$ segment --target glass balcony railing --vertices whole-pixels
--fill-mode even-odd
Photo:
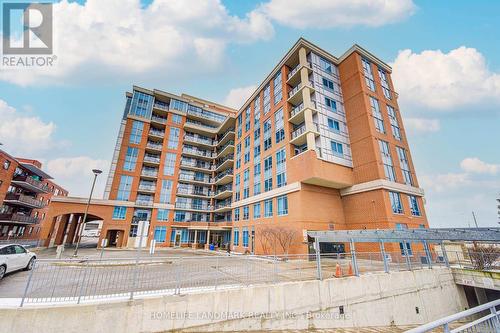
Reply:
[[[167,118],[155,116],[153,115],[151,118],[151,120],[157,122],[157,123],[166,124],[167,120]]]
[[[220,186],[217,188],[216,193],[217,194],[219,194],[226,191],[232,191],[232,184],[227,184],[229,185]]]
[[[160,163],[160,158],[156,156],[152,155],[145,155],[144,157],[144,161],[155,163]]]
[[[148,191],[155,191],[156,189],[156,184],[148,184],[140,183],[138,188],[139,190]]]
[[[162,137],[162,139],[165,135],[165,131],[162,131],[151,129],[150,128],[149,135],[160,137]]]
[[[158,150],[162,150],[162,145],[160,144],[155,143],[151,142],[147,142],[147,143],[146,147],[152,149]]]
[[[192,135],[187,134],[184,136],[184,140],[187,141],[195,142],[208,145],[215,145],[213,140],[207,138],[203,138]]]
[[[176,202],[175,204],[175,208],[181,209],[185,209],[200,210],[209,211],[213,209],[211,205],[205,204],[186,203],[182,202]]]
[[[167,111],[169,110],[169,105],[166,103],[158,101],[157,101],[154,103],[154,107],[162,110]]]
[[[156,177],[158,176],[158,171],[143,169],[141,172],[142,177],[143,176],[147,176]]]
[[[195,155],[205,157],[215,157],[215,153],[205,150],[201,150],[193,148],[184,147],[182,150],[183,153]]]

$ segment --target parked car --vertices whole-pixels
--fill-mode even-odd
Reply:
[[[29,251],[23,246],[16,244],[9,244],[5,245],[0,245],[0,281],[6,273],[8,273],[19,270],[32,270],[36,257],[35,253]]]

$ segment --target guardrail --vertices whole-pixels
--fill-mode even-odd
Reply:
[[[444,333],[475,332],[500,332],[500,312],[496,310],[496,306],[500,306],[500,299],[451,315],[407,331],[405,333],[421,333],[433,331],[435,329],[442,328]],[[487,310],[489,310],[489,314],[461,326],[450,331],[450,323],[461,320],[471,320],[467,318]]]

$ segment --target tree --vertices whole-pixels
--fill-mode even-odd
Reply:
[[[278,247],[282,249],[283,254],[288,255],[289,250],[293,241],[296,236],[297,231],[294,229],[286,227],[265,227],[260,229],[259,233],[260,233],[259,241],[265,254],[277,254]]]

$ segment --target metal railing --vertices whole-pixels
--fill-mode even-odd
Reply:
[[[160,144],[156,144],[151,142],[147,142],[147,143],[146,147],[149,148],[158,150],[162,150],[162,147],[164,147]]]
[[[162,137],[162,139],[165,135],[165,131],[162,131],[150,129],[149,131],[149,135],[153,136]]]
[[[45,202],[26,195],[17,193],[7,193],[5,197],[4,202],[7,201],[14,201],[18,202],[22,204],[25,204],[31,207],[31,206],[37,208],[42,208],[46,206]]]
[[[22,214],[18,213],[8,213],[4,214],[0,214],[0,221],[8,221],[21,223],[32,224],[37,224],[40,220],[39,218],[32,216]]]
[[[49,192],[50,190],[49,186],[41,181],[37,180],[30,176],[26,175],[23,176],[21,175],[13,177],[13,182],[24,182],[40,190],[45,192]]]
[[[475,332],[500,332],[500,312],[496,310],[496,307],[500,305],[500,299],[480,305],[470,309],[448,316],[410,330],[406,331],[406,333],[421,333],[435,331],[433,329],[442,328],[444,333]],[[463,319],[471,322],[469,322],[457,328],[450,330],[450,323],[457,321],[462,321]],[[479,318],[471,321],[470,317],[488,310],[490,313]]]
[[[154,103],[154,107],[162,110],[167,111],[169,110],[169,105],[165,103],[161,102],[158,102],[158,101]]]
[[[155,116],[153,115],[151,118],[151,120],[157,122],[157,123],[166,124],[167,122],[167,118]]]

